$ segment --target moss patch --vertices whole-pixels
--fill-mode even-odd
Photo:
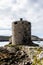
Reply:
[[[9,45],[5,45],[5,47],[13,47],[17,49],[20,49],[20,51],[23,47],[23,45],[17,45],[7,44]]]

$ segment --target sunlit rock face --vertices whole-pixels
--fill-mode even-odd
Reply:
[[[41,54],[40,52],[39,57],[40,59],[43,58],[43,51],[41,51]]]

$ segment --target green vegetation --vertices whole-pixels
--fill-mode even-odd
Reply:
[[[30,47],[27,46],[24,50],[24,51],[27,50],[29,51],[26,51],[30,53],[28,54],[32,62],[32,64],[30,65],[43,65],[43,57],[41,58],[38,56],[42,53],[40,52],[43,52],[43,48],[39,47],[34,47],[30,46],[32,47],[28,46]],[[5,45],[5,47],[14,47],[18,52],[20,50],[21,52],[22,48],[26,47],[23,45],[17,45],[7,44],[9,45]],[[18,61],[20,61],[21,63],[22,59],[20,60],[17,56]],[[19,57],[21,56],[17,54]],[[28,47],[28,48],[27,49],[27,47]],[[4,55],[4,54],[3,53],[3,55]],[[7,56],[7,55],[6,54],[6,56]],[[23,59],[24,59],[24,58],[23,57]]]
[[[40,46],[39,48],[35,48],[32,50],[36,51],[32,54],[32,60],[33,58],[32,65],[43,65],[43,57],[41,58],[39,58],[40,53],[43,51],[43,50]],[[34,55],[33,56],[33,54],[34,54]]]
[[[17,49],[20,49],[21,50],[23,45],[17,45],[7,44],[9,45],[5,45],[5,47],[13,47]]]

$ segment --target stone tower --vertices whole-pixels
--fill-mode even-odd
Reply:
[[[12,25],[12,44],[17,45],[15,44],[19,44],[30,45],[31,41],[31,23],[25,20],[22,20],[22,18],[19,19],[21,20],[13,22]]]

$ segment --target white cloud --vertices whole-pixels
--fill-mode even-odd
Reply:
[[[12,21],[17,20],[21,17],[31,22],[32,24],[32,34],[39,35],[39,36],[43,35],[43,0],[0,0],[0,27],[3,28],[11,28],[11,23]],[[2,34],[3,34],[3,33],[2,32]],[[9,34],[9,33],[8,32],[8,34]]]
[[[12,34],[11,29],[10,31],[8,30],[0,30],[0,35],[9,36]]]

